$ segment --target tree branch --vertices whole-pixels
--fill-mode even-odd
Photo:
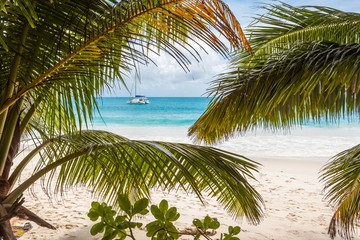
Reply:
[[[3,222],[7,221],[13,217],[17,216],[18,212],[22,206],[22,205],[25,201],[25,199],[22,194],[16,199],[16,201],[12,204],[6,204],[9,206],[4,206],[6,210],[7,214],[0,217],[0,223],[5,223]]]
[[[52,225],[46,221],[44,220],[36,214],[28,209],[22,206],[20,206],[17,211],[16,217],[17,215],[17,217],[32,221],[39,225],[40,226],[55,230],[57,229]],[[6,209],[11,207],[10,204],[4,204],[4,205]]]

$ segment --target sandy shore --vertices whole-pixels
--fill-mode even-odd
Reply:
[[[181,229],[190,226],[193,218],[200,218],[206,216],[217,217],[222,224],[220,231],[225,231],[229,225],[239,225],[243,228],[239,236],[242,240],[249,239],[260,239],[291,240],[328,239],[327,227],[332,214],[330,206],[323,200],[322,187],[318,180],[318,172],[322,166],[321,162],[326,162],[326,159],[313,158],[305,159],[283,159],[275,158],[267,159],[253,157],[264,165],[256,176],[259,181],[253,184],[263,197],[266,205],[264,220],[257,226],[249,225],[244,221],[232,219],[213,199],[208,199],[204,207],[194,196],[179,192],[162,193],[154,190],[152,197],[153,203],[158,203],[164,198],[168,200],[171,206],[176,206],[181,215],[176,226]],[[32,210],[56,226],[57,231],[41,228],[35,225],[33,229],[22,237],[23,240],[42,239],[56,239],[60,240],[83,239],[102,239],[98,237],[93,237],[88,233],[92,223],[87,217],[87,213],[90,207],[91,200],[91,194],[87,189],[78,188],[66,193],[66,200],[59,202],[50,202],[45,194],[38,194],[38,200],[31,197],[29,192],[25,193],[26,199],[25,206],[31,207]],[[144,239],[144,232],[137,231],[138,239]],[[144,223],[152,220],[150,216],[143,218]],[[41,191],[38,185],[34,191]],[[185,237],[181,239],[192,239]],[[357,235],[355,239],[360,239]]]

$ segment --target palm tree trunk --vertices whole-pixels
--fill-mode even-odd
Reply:
[[[22,195],[12,204],[12,205],[7,208],[4,204],[0,204],[0,236],[3,236],[2,240],[12,240],[16,239],[12,232],[12,229],[9,220],[13,217],[17,216],[17,213],[24,202],[25,201]]]
[[[1,223],[0,224],[0,236],[4,237],[1,239],[6,240],[14,240],[16,239],[12,232],[12,230],[9,219]],[[5,208],[1,203],[0,205],[0,218],[7,216],[7,212]]]
[[[26,39],[28,35],[29,29],[30,27],[28,23],[25,23],[24,29],[21,37],[17,51],[15,55],[14,62],[12,67],[10,71],[10,74],[7,87],[4,91],[1,97],[2,97],[1,103],[2,103],[8,99],[13,95],[15,90],[17,86],[15,85],[22,57],[25,47]],[[4,169],[7,154],[9,149],[7,148],[7,144],[4,144],[3,140],[3,136],[6,131],[6,129],[4,128],[7,121],[8,115],[8,108],[4,113],[0,114],[0,136],[1,140],[0,149],[0,175],[2,175],[3,167]]]
[[[22,206],[24,200],[21,195],[15,202],[14,204],[4,204],[3,202],[9,194],[10,188],[9,180],[10,172],[15,157],[18,152],[20,143],[21,135],[21,127],[19,115],[19,110],[18,106],[21,106],[22,100],[9,110],[8,118],[6,122],[10,125],[14,125],[14,121],[13,116],[16,116],[16,122],[14,128],[10,145],[3,172],[0,178],[0,237],[4,238],[1,240],[11,240],[15,239],[12,230],[9,220],[13,217],[17,216],[34,222],[41,226],[46,227],[52,229],[56,229],[55,227],[38,216],[34,213]],[[8,129],[7,125],[4,127]]]
[[[40,226],[55,230],[56,228],[52,225],[31,211],[21,205],[25,202],[25,200],[22,195],[13,203],[15,204],[0,204],[0,236],[4,237],[3,238],[2,240],[11,240],[15,239],[14,235],[13,235],[11,226],[9,220],[13,217],[18,217],[29,220],[34,222]]]
[[[10,189],[10,185],[8,180],[11,168],[13,164],[13,160],[18,152],[20,143],[20,121],[19,116],[16,121],[15,129],[13,134],[5,164],[4,168],[3,173],[0,177],[0,195],[1,203],[5,199],[8,194]],[[4,240],[11,240],[15,239],[15,238],[12,232],[11,226],[9,221],[11,217],[17,216],[15,209],[11,207],[7,209],[4,204],[0,203],[0,219],[2,219],[0,222],[0,236],[2,236]],[[16,110],[15,108],[11,110]],[[12,113],[11,115],[16,113]]]
[[[13,164],[13,161],[18,151],[20,143],[20,117],[19,119],[21,100],[14,107],[10,109],[8,118],[5,125],[6,129],[2,139],[1,140],[0,144],[8,145],[8,149],[6,157],[5,165],[4,165],[2,173],[0,176],[0,198],[3,199],[6,197],[9,192],[10,188],[9,179],[10,171]],[[4,153],[0,153],[0,156],[4,155]]]

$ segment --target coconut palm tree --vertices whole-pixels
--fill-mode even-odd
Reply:
[[[360,36],[360,14],[344,12],[332,8],[315,6],[296,7],[283,3],[263,6],[267,13],[255,18],[254,23],[248,28],[248,34],[253,51],[236,53],[232,57],[227,71],[219,76],[212,84],[209,93],[213,98],[206,111],[189,130],[189,135],[198,140],[209,143],[225,140],[233,136],[245,133],[249,130],[260,127],[276,130],[289,128],[295,125],[300,125],[309,120],[318,121],[322,120],[333,121],[343,117],[358,116],[360,109],[360,100],[357,96],[360,92]],[[343,237],[350,238],[353,232],[355,224],[359,222],[360,206],[360,188],[359,184],[360,168],[359,159],[360,147],[356,146],[336,156],[323,168],[321,178],[325,185],[326,197],[334,207],[335,211],[329,227],[329,235],[334,238],[338,230]]]
[[[47,193],[59,193],[66,187],[84,183],[91,187],[98,195],[109,203],[115,205],[118,194],[127,193],[136,198],[149,195],[152,187],[160,187],[164,189],[182,189],[195,192],[201,200],[204,193],[214,197],[234,216],[245,216],[250,222],[257,223],[262,217],[262,198],[248,182],[257,170],[258,164],[244,157],[214,148],[185,144],[149,141],[134,141],[110,132],[91,130],[87,128],[92,119],[93,112],[97,110],[96,97],[116,83],[121,83],[126,88],[122,77],[138,64],[150,62],[149,53],[166,53],[173,57],[185,71],[190,61],[188,56],[197,61],[201,59],[195,47],[206,44],[223,56],[228,56],[230,49],[218,38],[218,32],[227,39],[232,49],[245,48],[250,49],[239,24],[226,4],[219,0],[76,0],[37,1],[33,0],[2,0],[0,6],[0,190],[0,233],[4,239],[15,239],[11,232],[9,218],[16,216],[30,219],[45,227],[54,228],[51,224],[43,220],[22,205],[24,201],[21,194],[40,178],[56,184],[44,184]],[[33,149],[14,168],[13,161],[19,151],[20,141],[26,138],[33,142]],[[32,176],[18,183],[19,177],[30,161],[37,157],[41,158]]]

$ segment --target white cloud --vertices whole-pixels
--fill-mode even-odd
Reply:
[[[217,54],[206,45],[205,48],[207,54],[199,49],[197,49],[201,55],[202,61],[198,62],[188,54],[186,56],[191,60],[192,64],[188,66],[190,71],[191,72],[185,72],[179,65],[176,60],[165,54],[158,56],[154,54],[150,56],[153,59],[157,66],[151,63],[148,65],[141,65],[140,68],[141,84],[138,84],[138,93],[144,94],[150,97],[177,97],[181,96],[188,97],[200,96],[204,94],[210,82],[214,76],[224,71],[227,63],[227,60]],[[112,94],[107,94],[104,96],[129,96],[129,93],[124,89],[114,91]],[[135,78],[134,71],[126,80],[130,89]]]

